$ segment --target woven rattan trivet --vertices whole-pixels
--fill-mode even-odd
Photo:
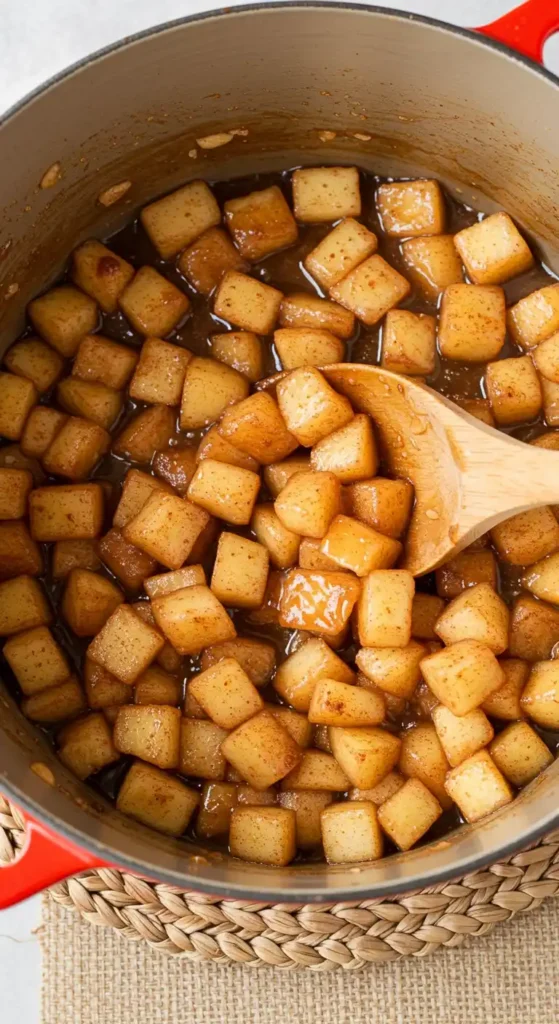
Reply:
[[[457,881],[390,898],[319,905],[262,904],[243,901],[225,901],[163,884],[152,883],[115,869],[90,870],[52,887],[49,895],[60,905],[75,910],[89,923],[111,928],[127,939],[148,943],[154,949],[195,962],[234,963],[253,967],[267,965],[289,970],[305,968],[317,972],[338,969],[359,970],[372,963],[394,961],[406,956],[423,957],[443,946],[457,947],[469,936],[485,936],[496,924],[540,906],[543,900],[559,894],[559,829],[529,849]],[[24,843],[25,825],[16,809],[0,796],[0,866],[17,856]]]

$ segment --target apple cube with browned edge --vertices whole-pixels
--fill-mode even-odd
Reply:
[[[247,378],[231,367],[218,360],[194,356],[187,365],[182,392],[180,422],[181,429],[186,431],[198,429],[218,420],[228,406],[236,404],[248,396],[250,384]]]
[[[338,304],[305,292],[297,292],[284,297],[281,304],[279,314],[279,321],[281,329],[317,329],[326,330],[342,340],[348,340],[354,335],[356,327],[354,313]]]
[[[113,313],[117,311],[119,297],[134,276],[135,271],[131,264],[119,256],[96,239],[89,239],[75,249],[72,256],[71,278],[75,285],[97,302],[105,313]]]
[[[381,366],[390,371],[415,376],[429,375],[434,372],[436,352],[436,322],[434,317],[426,314],[418,314],[408,310],[393,310],[387,312],[383,330]]]
[[[305,537],[301,539],[299,549],[299,567],[302,569],[307,569],[319,571],[338,571],[342,569],[340,565],[321,551],[321,539]]]
[[[556,552],[537,562],[529,568],[522,578],[522,585],[531,591],[534,596],[540,599],[549,601],[555,604],[559,603],[559,552]]]
[[[141,213],[142,225],[159,254],[164,260],[174,256],[210,228],[221,223],[221,214],[219,206],[208,185],[203,181],[195,180],[144,207]]]
[[[171,571],[155,575],[144,580],[144,588],[149,598],[153,598],[174,592],[192,585],[204,585],[206,581],[205,573],[202,565],[190,565]]]
[[[403,548],[400,542],[382,534],[353,518],[343,515],[337,515],[330,524],[320,546],[320,551],[341,567],[352,571],[359,577],[367,576],[374,569],[387,569],[394,565]]]
[[[502,288],[498,286],[467,284],[457,284],[448,286],[443,295],[439,321],[438,342],[441,354],[445,358],[470,363],[481,363],[497,358],[504,344],[506,332],[505,305],[505,296]]]
[[[196,822],[196,835],[202,838],[213,838],[219,836],[226,836],[229,831],[231,815],[232,810],[237,806],[238,798],[238,786],[230,783],[219,782],[207,782],[202,790],[200,807]]]
[[[309,721],[313,723],[339,727],[369,726],[381,724],[385,717],[385,703],[381,695],[370,690],[334,680],[324,678],[318,681],[314,689],[308,714]]]
[[[211,459],[204,459],[198,466],[189,486],[187,494],[190,501],[216,516],[234,525],[247,525],[250,521],[260,486],[260,478],[258,474],[240,467],[227,464]]]
[[[249,785],[258,790],[266,789],[287,775],[301,760],[302,750],[285,729],[268,711],[262,711],[239,726],[227,736],[222,745],[222,752],[227,761],[238,771]]]
[[[407,780],[403,786],[378,808],[378,819],[384,831],[400,850],[404,851],[408,850],[425,835],[442,813],[442,809],[437,799],[425,785],[417,778]]]
[[[358,667],[367,678],[383,691],[399,698],[411,699],[421,678],[420,664],[427,652],[426,646],[411,639],[407,646],[397,647],[363,647],[358,651],[355,659]]]
[[[84,682],[87,699],[90,708],[94,709],[110,707],[117,707],[131,702],[133,697],[132,688],[119,680],[101,666],[86,657],[84,664]]]
[[[124,602],[124,596],[118,587],[110,580],[94,572],[84,569],[74,569],[68,574],[61,606],[62,615],[76,636],[83,637],[96,636],[115,609]]]
[[[280,793],[279,798],[280,806],[294,811],[296,818],[296,846],[302,850],[314,850],[322,844],[321,822],[321,812],[332,803],[332,793],[321,791],[287,791]]]
[[[214,311],[215,315],[239,328],[263,335],[271,334],[275,326],[283,296],[279,290],[236,270],[227,271],[220,283],[214,301]]]
[[[121,529],[140,512],[154,492],[158,491],[169,494],[173,493],[172,488],[165,482],[154,477],[149,474],[137,469],[129,469],[124,479],[119,501],[113,517],[113,525]]]
[[[436,570],[436,578],[437,592],[440,597],[446,599],[454,598],[464,590],[483,582],[489,583],[495,590],[498,584],[497,571],[497,565],[494,553],[488,549],[476,550],[466,549]]]
[[[360,581],[351,574],[344,572],[316,572],[299,569],[292,569],[287,572],[281,594],[279,612],[279,622],[284,628],[301,629],[333,637],[340,633],[347,624],[360,593]]]
[[[48,392],[63,372],[64,364],[63,360],[57,352],[37,337],[29,337],[18,341],[9,348],[4,357],[4,364],[11,373],[31,381],[40,393]]]
[[[273,644],[259,639],[248,637],[237,637],[233,639],[214,644],[205,648],[200,661],[200,668],[204,670],[226,658],[233,658],[239,663],[256,687],[264,686],[271,678],[274,672],[276,664],[276,652]]]
[[[219,284],[224,275],[230,270],[247,271],[248,265],[225,232],[221,228],[213,226],[206,231],[182,253],[177,262],[178,267],[195,290],[205,296],[209,296]]]
[[[546,729],[555,730],[559,729],[559,660],[540,661],[533,665],[526,685],[521,698],[521,706],[524,712],[536,723]]]
[[[413,577],[407,570],[381,569],[373,571],[364,578],[358,605],[358,625],[359,641],[363,647],[407,647],[411,638],[411,618],[415,585]]]
[[[164,338],[183,320],[190,308],[190,301],[186,295],[151,266],[142,266],[120,296],[119,307],[134,329],[146,337]]]
[[[415,593],[412,608],[412,636],[420,640],[436,640],[435,625],[445,606],[443,599],[435,595],[424,593]]]
[[[117,578],[127,591],[136,592],[143,586],[143,580],[153,574],[157,566],[156,560],[146,553],[127,541],[123,536],[120,530],[113,528],[99,541],[98,549],[103,562]]]
[[[212,720],[223,729],[232,730],[265,708],[264,704],[256,688],[238,662],[231,658],[221,661],[190,679],[189,692]]]
[[[341,864],[348,864],[375,860],[383,856],[383,837],[375,805],[368,801],[356,801],[331,804],[321,812],[321,827],[324,850],[328,863]]]
[[[164,640],[159,632],[141,619],[130,606],[125,604],[118,606],[89,646],[87,652],[89,657],[123,682],[132,685],[155,658],[164,646]]]
[[[539,379],[530,356],[529,355],[490,362],[487,366],[485,376],[485,385],[492,412],[498,425],[503,426],[531,420],[538,416],[542,407],[542,391]]]
[[[137,761],[132,764],[118,793],[116,804],[118,810],[142,823],[163,833],[174,836],[183,835],[199,803],[200,796],[196,791],[187,786],[180,780],[152,765]]]
[[[493,652],[489,647],[474,640],[461,640],[451,646],[429,655],[421,661],[421,670],[428,685],[442,703],[458,717],[465,715],[479,706],[496,690],[505,682],[504,674]]]
[[[178,708],[164,705],[125,705],[119,709],[114,729],[114,745],[121,753],[138,757],[163,769],[176,769],[179,764],[179,755],[181,720],[181,713]]]
[[[500,284],[530,269],[534,261],[529,247],[508,214],[504,212],[497,212],[458,232],[454,239],[456,247],[466,268],[468,276],[473,283],[483,285]]]
[[[334,757],[353,785],[363,789],[372,788],[394,769],[400,756],[401,740],[390,732],[378,727],[350,728],[330,727],[328,734]]]
[[[292,177],[293,198],[295,218],[300,222],[307,223],[333,222],[345,217],[356,217],[361,215],[361,203],[359,173],[357,167],[327,167],[300,168],[294,171]]]
[[[559,425],[559,384],[546,379],[545,377],[541,377],[540,382],[542,392],[543,412],[547,425],[555,427]]]
[[[266,465],[284,459],[294,451],[298,444],[297,440],[287,428],[276,401],[267,392],[257,392],[224,413],[219,428],[219,433],[236,448],[255,459],[259,463]]]
[[[8,578],[24,574],[32,576],[40,575],[44,570],[43,558],[39,547],[30,534],[24,519],[0,522],[0,579]]]
[[[82,417],[70,416],[62,423],[42,456],[43,466],[48,473],[65,477],[77,481],[87,478],[109,448],[110,444],[110,435],[105,428]]]
[[[8,636],[43,625],[49,625],[52,620],[52,613],[40,584],[33,577],[26,575],[22,575],[0,583],[0,636]]]
[[[246,195],[228,200],[224,205],[224,216],[226,224],[242,257],[252,261],[258,261],[272,253],[296,243],[298,236],[298,229],[290,209],[281,191],[276,184],[268,188],[252,192]]]
[[[229,733],[214,722],[186,717],[181,721],[180,755],[179,771],[183,774],[205,779],[219,781],[225,779],[226,765],[226,760],[221,748]]]
[[[410,293],[410,285],[406,278],[396,270],[378,254],[373,254],[329,290],[332,298],[354,314],[359,320],[372,327],[391,309],[397,306]]]
[[[67,657],[62,649],[45,625],[40,625],[13,636],[4,643],[3,655],[11,668],[24,695],[30,696],[66,681],[71,673]]]
[[[209,521],[209,517],[206,511],[177,495],[169,494],[156,490],[137,514],[124,526],[123,535],[125,539],[170,569],[179,569],[188,557],[198,537]]]
[[[445,608],[435,624],[435,633],[447,646],[462,640],[475,640],[487,646],[496,654],[501,654],[507,649],[509,638],[509,608],[489,583],[481,583],[468,589],[459,595]]]
[[[401,249],[409,276],[427,299],[435,302],[441,293],[451,285],[461,283],[463,279],[463,268],[454,244],[454,235],[438,235],[434,236],[410,238],[402,243]]]
[[[0,468],[0,520],[16,520],[25,516],[27,509],[28,496],[33,486],[33,476],[28,470],[20,469]]]
[[[393,771],[387,774],[376,786],[369,789],[360,789],[357,787],[352,787],[348,794],[348,799],[351,801],[369,800],[378,807],[402,788],[406,781],[397,771]]]
[[[196,448],[192,443],[171,448],[164,449],[155,453],[152,463],[152,467],[157,476],[169,485],[181,496],[185,496],[196,467]]]
[[[52,724],[73,718],[87,710],[87,702],[82,688],[78,679],[73,675],[62,683],[39,692],[22,701],[21,708],[24,715],[31,720],[47,725]]]
[[[193,585],[154,599],[151,605],[157,624],[174,648],[181,654],[197,654],[212,644],[233,639],[236,635],[235,628],[224,607],[206,585]]]
[[[232,810],[229,837],[229,846],[232,856],[245,860],[275,866],[286,866],[296,854],[296,818],[293,810],[281,807],[242,806]]]
[[[430,722],[420,722],[403,732],[399,764],[400,773],[407,778],[418,778],[433,793],[444,810],[451,808],[451,802],[445,788],[445,779],[450,766],[434,725]]]
[[[271,503],[266,503],[255,506],[251,522],[251,528],[260,544],[267,549],[271,563],[277,568],[286,569],[296,564],[298,557],[301,538],[298,534],[286,528],[280,519]]]
[[[134,703],[142,705],[161,705],[180,706],[182,695],[182,682],[156,665],[151,665],[138,679],[134,688]]]
[[[166,448],[175,432],[175,414],[170,407],[162,405],[155,405],[145,409],[132,418],[117,436],[112,446],[113,454],[126,458],[130,461],[142,464],[150,463],[158,450]]]
[[[299,711],[308,712],[314,689],[320,679],[333,679],[350,684],[355,681],[355,674],[347,664],[333,652],[322,638],[311,638],[286,658],[278,668],[273,683],[275,689],[284,700]]]
[[[275,500],[274,509],[283,526],[295,534],[322,539],[339,509],[341,497],[341,484],[333,473],[308,470],[293,474],[289,479]]]
[[[559,284],[552,284],[531,292],[508,310],[508,327],[513,339],[522,349],[529,350],[534,348],[559,330]]]
[[[220,433],[220,425],[216,424],[205,434],[196,450],[194,471],[199,462],[209,458],[256,472],[260,469],[256,460],[233,445]],[[239,403],[233,407],[237,410],[243,403]]]
[[[84,780],[108,765],[118,760],[120,756],[113,743],[110,726],[101,712],[94,712],[65,726],[57,736],[59,746],[58,755],[63,764],[80,779]]]
[[[482,703],[482,709],[486,714],[498,719],[513,721],[524,718],[526,713],[521,704],[521,697],[530,672],[530,667],[529,663],[518,658],[508,657],[500,660],[500,665],[504,673],[505,683]]]
[[[277,497],[291,476],[298,472],[310,470],[310,457],[308,453],[302,453],[280,461],[273,463],[264,466],[263,475],[266,486],[274,498]]]
[[[101,562],[98,554],[96,540],[63,540],[55,543],[52,555],[52,575],[56,580],[64,578],[75,568],[95,571],[101,567]]]
[[[454,767],[490,743],[493,738],[494,730],[487,716],[482,709],[478,708],[459,718],[443,705],[439,704],[432,712],[433,722],[440,741],[450,765]]]
[[[22,435],[26,420],[32,408],[37,402],[39,396],[36,388],[32,381],[10,373],[0,372],[0,434],[9,440],[18,441]]]
[[[39,459],[43,456],[54,440],[67,418],[66,414],[48,406],[38,405],[33,408],[27,418],[20,440],[21,452],[26,456]]]
[[[534,779],[547,767],[554,761],[553,755],[544,741],[528,723],[520,721],[509,725],[492,741],[489,751],[497,767],[512,784],[519,787],[526,785]]]
[[[274,332],[274,344],[283,369],[290,370],[305,366],[320,366],[343,361],[345,353],[345,347],[342,341],[329,331],[321,329],[303,328],[282,328]]]
[[[72,375],[81,379],[100,383],[117,390],[121,390],[125,388],[133,373],[138,359],[138,352],[126,345],[121,344],[101,335],[85,335],[80,344],[72,366]]]
[[[451,798],[458,806],[466,821],[473,823],[509,803],[513,798],[513,792],[509,784],[487,751],[481,750],[450,771],[447,776],[446,789]]]
[[[147,338],[142,346],[139,360],[129,386],[129,393],[131,398],[151,404],[178,405],[180,401],[186,370],[192,355],[187,349],[156,338]]]
[[[391,237],[402,238],[437,235],[444,231],[446,218],[444,198],[437,180],[415,179],[408,181],[391,182],[380,185],[376,193],[376,205],[384,232]]]
[[[123,402],[122,393],[97,382],[85,381],[71,375],[60,381],[57,386],[56,391],[57,401],[62,408],[73,416],[84,418],[107,430],[111,429],[122,410]]]
[[[261,341],[254,332],[244,331],[233,331],[211,335],[209,340],[214,358],[236,370],[244,376],[253,384],[264,376],[264,355]]]
[[[303,752],[300,762],[282,781],[281,786],[282,791],[318,791],[343,792],[347,790],[350,783],[348,777],[331,753],[313,749],[308,749]]]
[[[362,413],[352,418],[349,423],[328,435],[316,444],[311,451],[310,463],[313,470],[331,472],[335,474],[342,484],[350,484],[359,481],[367,480],[377,472],[379,460],[375,439],[370,418]]]
[[[262,545],[239,535],[223,531],[219,539],[210,585],[213,594],[226,606],[244,608],[259,608],[262,604],[268,579],[269,557],[267,549]]]
[[[532,353],[532,357],[536,370],[548,381],[554,384],[559,384],[559,331],[540,344]]]
[[[40,487],[31,492],[29,498],[30,529],[32,537],[39,542],[50,542],[68,539],[92,539],[100,534],[103,522],[104,500],[103,487],[98,483]]]
[[[376,235],[352,217],[347,217],[337,224],[304,259],[305,268],[322,287],[327,289],[336,284],[352,270],[376,251],[378,243]]]
[[[313,738],[313,727],[306,715],[300,713],[288,707],[281,705],[269,703],[265,705],[266,710],[275,717],[278,722],[282,725],[293,739],[297,742],[300,747],[305,749],[310,746]]]
[[[28,315],[37,333],[64,357],[71,358],[75,355],[82,338],[97,328],[99,319],[99,313],[96,301],[70,285],[62,285],[54,288],[30,302],[27,308]]]
[[[377,477],[350,484],[345,493],[348,499],[348,514],[365,523],[382,534],[395,539],[399,538],[406,529],[411,515],[414,493],[413,486],[406,480]]]
[[[277,387],[277,395],[279,407],[288,429],[302,446],[311,447],[321,440],[353,419],[354,414],[349,400],[335,391],[316,367],[300,367],[290,373],[279,381]]]

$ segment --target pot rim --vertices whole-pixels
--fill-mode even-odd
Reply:
[[[492,38],[477,33],[476,29],[454,25],[441,19],[371,4],[347,2],[343,0],[273,0],[264,3],[240,4],[232,8],[216,8],[164,22],[121,38],[69,65],[29,92],[0,115],[0,128],[36,99],[76,73],[132,44],[193,23],[255,12],[297,9],[331,9],[383,16],[398,22],[418,23],[493,50],[559,87],[559,77],[539,63]],[[559,809],[490,854],[481,852],[468,855],[452,866],[442,869],[424,869],[421,873],[421,887],[442,883],[478,870],[493,862],[495,857],[504,859],[535,842],[544,834],[559,824]],[[61,820],[30,797],[18,786],[2,777],[2,789],[6,796],[64,840],[110,862],[113,854],[104,843]],[[280,901],[286,903],[286,889],[280,885],[258,889],[252,884],[226,884],[215,880],[207,881],[186,871],[171,871],[157,868],[157,880],[177,885],[188,877],[197,891],[232,899],[245,898],[265,902]],[[369,887],[348,889],[343,884],[331,891],[312,892],[312,883],[306,896],[294,888],[293,902],[331,901],[364,899],[373,891]],[[410,881],[394,878],[390,881],[374,883],[374,897],[393,896],[410,890]],[[118,852],[116,867],[146,878],[146,865]]]

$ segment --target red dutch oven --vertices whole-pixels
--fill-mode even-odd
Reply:
[[[559,81],[541,67],[543,42],[559,27],[559,0],[529,0],[510,14],[474,32],[403,13],[346,4],[299,3],[243,7],[187,18],[122,41],[66,71],[9,112],[0,126],[2,173],[0,183],[0,337],[5,348],[21,329],[26,302],[61,272],[67,252],[88,235],[111,235],[141,204],[197,175],[215,179],[315,162],[345,162],[396,175],[434,174],[463,200],[488,211],[505,208],[538,240],[544,260],[559,270],[559,103]],[[359,868],[305,865],[276,869],[243,863],[219,853],[159,835],[119,815],[113,806],[67,773],[41,735],[26,721],[0,683],[0,789],[27,813],[27,843],[18,861],[0,871],[0,909],[82,869],[111,865],[173,884],[220,895],[283,902],[355,900],[413,889],[467,873],[530,842],[559,823],[559,762],[499,813],[475,826],[464,826],[445,840]],[[241,126],[250,130],[227,147],[207,152],[196,164],[189,155],[197,137]],[[100,191],[125,179],[133,181],[129,202],[105,209],[96,202]],[[45,171],[58,160],[63,176],[53,190],[37,187]],[[319,139],[324,129],[334,129],[337,138],[326,144]]]

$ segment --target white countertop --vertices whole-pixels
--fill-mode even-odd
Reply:
[[[0,42],[0,113],[43,81],[89,53],[125,36],[163,22],[218,6],[218,0],[158,0],[157,5],[144,0],[53,0],[46,3],[36,0],[12,3],[7,0],[2,4]],[[40,924],[40,897],[36,897],[15,908],[0,913],[0,1014],[3,1024],[35,1024],[39,1023],[40,955],[36,930]],[[384,0],[384,6],[436,17],[466,26],[490,22],[514,6],[514,0]],[[559,74],[559,34],[546,45],[546,64]],[[229,0],[228,6],[237,6],[237,0]],[[155,1024],[151,1021],[138,1021],[134,1024]]]

